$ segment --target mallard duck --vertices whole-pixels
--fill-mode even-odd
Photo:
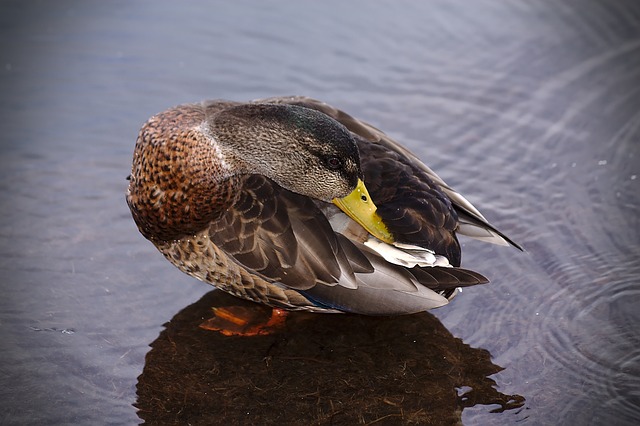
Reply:
[[[489,282],[483,275],[460,267],[461,250],[456,233],[498,244],[520,247],[489,223],[477,209],[409,151],[376,128],[322,102],[304,97],[279,97],[243,103],[217,100],[177,106],[152,117],[144,124],[137,139],[126,199],[139,230],[170,262],[186,273],[235,296],[279,308],[325,312],[346,312],[374,315],[408,314],[447,305],[457,288]]]

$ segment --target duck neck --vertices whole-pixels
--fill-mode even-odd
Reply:
[[[285,130],[277,128],[273,122],[268,126],[250,117],[243,117],[242,112],[248,106],[242,105],[218,113],[210,122],[202,124],[200,129],[212,142],[211,146],[225,171],[228,175],[259,174],[278,182],[278,171],[276,165],[282,163],[283,157],[296,148],[289,139],[284,137]]]

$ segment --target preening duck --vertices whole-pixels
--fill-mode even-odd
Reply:
[[[447,304],[457,288],[489,282],[483,275],[460,267],[461,251],[456,233],[493,243],[521,248],[490,224],[473,205],[449,186],[413,154],[379,130],[327,104],[304,97],[280,97],[247,102],[213,101],[176,106],[149,119],[140,131],[135,148],[131,175],[126,199],[139,230],[172,263],[187,274],[239,297],[285,309],[387,315],[419,312]]]

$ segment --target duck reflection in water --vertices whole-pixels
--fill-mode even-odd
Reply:
[[[493,412],[523,407],[524,397],[517,395],[506,395],[499,392],[490,376],[503,369],[491,362],[489,351],[470,347],[451,335],[438,319],[428,313],[391,317],[376,317],[356,315],[321,315],[298,312],[291,313],[284,327],[267,336],[226,336],[199,327],[212,316],[211,309],[239,304],[253,310],[262,308],[264,317],[271,315],[269,308],[236,299],[220,291],[214,290],[176,315],[152,344],[137,386],[139,416],[149,424],[294,424],[303,421],[307,424],[367,424],[383,420],[383,424],[455,424],[460,422],[463,409],[481,404],[494,405]]]

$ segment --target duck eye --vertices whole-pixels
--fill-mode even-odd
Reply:
[[[329,169],[336,170],[341,168],[342,166],[342,162],[340,158],[333,156],[332,157],[328,157],[326,160],[326,164]]]

